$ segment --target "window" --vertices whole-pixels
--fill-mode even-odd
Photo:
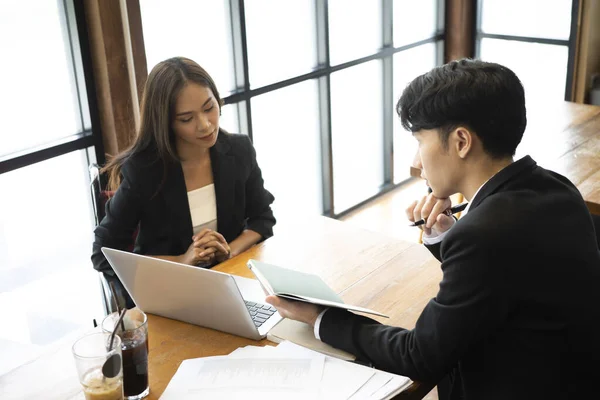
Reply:
[[[425,0],[421,1],[401,0],[394,0],[393,40],[396,47],[404,47],[404,51],[396,52],[393,57],[393,113],[393,171],[394,183],[400,183],[409,178],[409,169],[411,165],[418,145],[410,133],[405,131],[400,124],[400,119],[396,112],[396,105],[405,87],[416,77],[427,72],[437,65],[441,64],[443,57],[443,40],[432,41],[430,39],[444,29],[444,0]]]
[[[93,148],[98,132],[92,129],[92,118],[86,88],[93,83],[85,81],[84,71],[91,71],[91,61],[82,57],[82,46],[87,46],[87,37],[79,39],[76,21],[81,22],[84,15],[81,2],[69,1],[39,1],[34,4],[14,0],[3,3],[0,15],[0,34],[2,38],[3,63],[0,67],[0,106],[3,116],[0,120],[0,185],[6,194],[0,197],[0,306],[4,312],[2,325],[11,327],[0,332],[0,375],[39,355],[56,342],[90,329],[94,317],[99,318],[102,314],[99,282],[90,262],[93,223],[88,171],[89,162],[96,158],[94,149],[103,157],[102,150]]]
[[[377,194],[384,183],[382,104],[381,63],[378,59],[370,62],[336,72],[331,77],[332,130],[333,148],[334,202],[334,212],[337,214]]]
[[[498,34],[523,37],[568,40],[570,36],[571,24],[571,18],[564,18],[571,15],[572,0],[546,0],[542,2],[535,0],[483,0],[481,4],[481,32],[489,34]]]
[[[570,86],[571,75],[568,69],[569,59],[574,57],[574,33],[571,26],[578,21],[572,21],[572,9],[578,5],[571,0],[552,0],[541,3],[535,0],[479,0],[480,14],[478,22],[477,45],[477,57],[485,61],[497,62],[511,68],[522,81],[525,91],[527,103],[535,105],[550,101],[555,102],[571,98],[566,88]],[[543,19],[539,16],[543,12]]]
[[[418,1],[410,0],[394,0],[394,30],[393,34],[394,46],[397,47],[428,39],[436,34],[439,29],[444,27],[441,22],[443,5],[439,0],[422,0]]]
[[[0,118],[0,156],[25,150],[69,136],[90,128],[89,114],[85,108],[80,109],[78,89],[76,84],[69,29],[66,23],[66,11],[62,6],[62,2],[50,1],[40,2],[34,6],[27,2],[12,1],[2,5],[3,10],[0,14],[0,35],[3,39],[2,44],[3,61],[0,65],[0,103],[3,116],[11,116]]]
[[[437,51],[436,44],[432,43],[426,44],[412,48],[394,55],[394,101],[395,99],[394,108],[394,178],[396,183],[406,179],[411,165],[417,149],[417,142],[412,136],[410,132],[405,131],[400,124],[400,118],[395,111],[396,104],[400,97],[405,87],[416,77],[430,70],[436,65]]]
[[[329,0],[329,19],[330,61],[332,66],[370,55],[377,52],[382,47],[381,30],[382,25],[380,1],[364,0]]]
[[[142,0],[140,5],[148,72],[159,62],[175,56],[184,56],[197,62],[212,76],[222,97],[235,90],[229,15],[226,1],[154,0]]]
[[[144,0],[141,4],[143,30],[149,69],[159,60],[178,55],[187,56],[205,67],[214,77],[227,105],[222,109],[221,126],[229,131],[247,134],[253,141],[266,186],[275,195],[274,212],[279,221],[300,214],[321,214],[337,217],[408,178],[408,168],[413,156],[404,142],[413,139],[402,131],[394,133],[397,116],[394,109],[402,85],[441,62],[440,50],[443,46],[443,0],[426,0],[417,2],[406,0],[298,0],[291,2],[268,0],[174,1]],[[198,15],[202,15],[202,25],[198,24]]]
[[[481,42],[481,59],[488,61],[493,61],[509,67],[517,74],[524,87],[527,103],[536,103],[549,100],[554,102],[564,100],[567,75],[568,52],[569,50],[567,46],[556,45],[484,38]]]
[[[232,105],[225,105],[221,107],[221,114],[219,122],[219,126],[228,132],[233,133],[241,133],[239,126],[238,111],[238,107],[237,103]]]
[[[259,87],[311,72],[316,66],[316,56],[315,17],[314,2],[310,0],[283,1],[277,0],[256,0],[245,2],[245,9],[248,51],[249,78],[251,87]]]
[[[0,175],[0,187],[13,188],[11,196],[0,196],[0,209],[7,211],[0,213],[0,295],[0,309],[9,312],[2,318],[12,328],[0,330],[0,348],[3,352],[14,346],[24,351],[24,355],[16,354],[0,362],[0,372],[7,362],[14,363],[26,361],[20,357],[34,355],[46,346],[74,333],[91,327],[92,318],[102,316],[100,291],[97,274],[93,271],[90,259],[93,236],[93,225],[89,192],[89,179],[86,172],[87,156],[85,150],[78,150]]]
[[[320,215],[323,211],[322,194],[320,140],[318,114],[318,88],[316,80],[310,80],[259,96],[252,99],[254,134],[254,143],[257,153],[258,162],[262,170],[266,188],[274,194],[275,200],[273,207],[276,216]],[[276,151],[281,148],[285,151]],[[289,151],[291,146],[294,151]]]

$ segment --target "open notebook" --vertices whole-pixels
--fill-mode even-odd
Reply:
[[[267,293],[286,298],[321,305],[328,307],[332,307],[381,316],[387,318],[388,316],[366,308],[345,304],[341,298],[317,275],[305,273],[253,260],[249,260],[247,265],[254,274]]]

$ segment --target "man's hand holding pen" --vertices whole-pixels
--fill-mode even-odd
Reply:
[[[430,194],[417,201],[413,202],[406,210],[407,218],[413,223],[422,219],[426,220],[425,224],[419,226],[427,236],[436,236],[450,229],[455,222],[454,216],[448,215],[447,211],[451,206],[451,200],[447,198],[440,199]]]

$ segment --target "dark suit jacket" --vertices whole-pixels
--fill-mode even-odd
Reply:
[[[155,152],[147,151],[124,162],[122,169],[122,181],[120,187],[106,205],[106,215],[95,230],[92,259],[95,270],[114,273],[100,250],[103,246],[119,249],[130,247],[135,229],[140,226],[133,252],[148,255],[182,255],[192,242],[193,230],[183,171],[179,162],[170,164],[162,187],[164,167]],[[230,134],[220,131],[216,144],[210,150],[217,207],[217,229],[229,243],[240,235],[244,229],[251,229],[265,238],[272,236],[275,220],[270,205],[275,199],[264,187],[261,173],[252,144],[247,136]]]
[[[600,257],[590,215],[578,191],[566,178],[537,166],[530,157],[525,157],[502,170],[487,182],[473,200],[469,212],[454,225],[440,244],[429,249],[442,263],[443,276],[438,294],[426,305],[413,330],[382,325],[368,318],[332,308],[323,315],[319,332],[323,341],[373,363],[376,367],[408,376],[416,380],[437,382],[449,372],[458,373],[460,379],[454,383],[452,399],[554,399],[579,398],[597,388],[600,380]]]

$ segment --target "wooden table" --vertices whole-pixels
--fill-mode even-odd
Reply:
[[[251,258],[318,274],[347,302],[377,310],[390,316],[390,319],[378,318],[382,322],[412,329],[424,306],[437,292],[442,275],[438,263],[424,247],[365,230],[346,223],[322,217],[317,217],[290,225],[278,224],[275,236],[244,253],[216,267],[217,270],[251,278],[253,274],[246,268],[246,261]],[[259,342],[169,319],[149,315],[149,368],[151,393],[148,399],[158,399],[184,359],[228,354],[239,347],[249,345],[265,345],[271,343],[265,340]],[[72,340],[34,361],[0,377],[0,399],[38,398],[53,399],[83,399],[70,351]],[[434,385],[414,384],[398,398],[421,399]]]
[[[274,237],[237,257],[217,266],[216,270],[246,277],[254,278],[246,266],[247,259],[255,259],[317,274],[347,302],[371,308],[389,315],[391,319],[375,318],[385,323],[412,328],[425,305],[436,294],[442,274],[438,263],[422,245],[400,241],[335,220],[322,217],[284,229],[279,229]],[[258,342],[200,327],[151,315],[149,326],[151,363],[150,372],[151,399],[158,399],[183,359],[228,354],[240,346],[271,344],[266,340]],[[415,384],[401,398],[422,398],[433,386]]]
[[[529,154],[544,168],[557,172],[565,176],[577,186],[592,213],[600,215],[600,107],[567,102],[560,103],[528,106],[528,126],[521,144],[517,150],[516,158]]]

